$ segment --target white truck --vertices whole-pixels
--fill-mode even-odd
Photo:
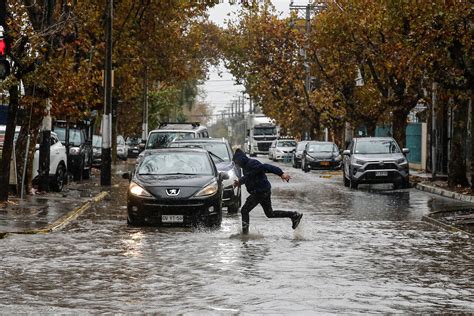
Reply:
[[[247,117],[247,131],[246,141],[245,147],[246,153],[253,157],[259,154],[263,154],[267,155],[269,151],[270,146],[273,140],[277,139],[278,135],[278,129],[276,124],[271,118],[267,117],[263,114],[249,114]]]

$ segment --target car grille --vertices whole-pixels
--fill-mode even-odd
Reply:
[[[268,151],[271,145],[271,143],[257,143],[258,152],[259,151]]]
[[[376,163],[369,163],[363,168],[366,170],[385,170],[394,169],[398,169],[398,166],[394,163],[382,163],[384,164]]]

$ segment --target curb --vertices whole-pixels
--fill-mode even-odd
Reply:
[[[40,229],[33,230],[20,232],[8,232],[0,233],[0,239],[6,238],[9,234],[44,234],[59,230],[68,224],[75,219],[80,215],[89,209],[90,209],[92,205],[101,201],[107,197],[109,193],[105,191],[99,192],[99,194],[87,201],[82,205],[69,212],[58,219],[44,228]]]
[[[419,190],[443,196],[444,197],[450,198],[466,202],[474,203],[474,196],[466,195],[450,191],[444,189],[431,186],[420,183],[417,183],[414,187]]]
[[[440,227],[452,233],[462,233],[467,235],[470,237],[474,236],[470,233],[466,231],[452,225],[450,225],[436,219],[432,218],[428,216],[424,216],[423,215],[422,220],[430,224],[435,226]]]

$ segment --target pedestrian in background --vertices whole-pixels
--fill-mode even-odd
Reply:
[[[245,185],[249,195],[241,209],[242,219],[242,234],[248,234],[249,230],[249,212],[259,204],[260,204],[268,218],[290,218],[292,222],[292,228],[296,229],[299,224],[303,214],[297,212],[287,211],[273,211],[271,203],[271,185],[267,178],[266,173],[272,173],[281,177],[282,180],[288,182],[291,178],[289,174],[283,172],[280,168],[270,164],[263,164],[255,159],[248,158],[242,150],[238,149],[234,152],[233,160],[235,164],[242,168],[243,176],[234,182],[234,187]]]

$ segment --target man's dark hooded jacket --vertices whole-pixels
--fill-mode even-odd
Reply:
[[[239,180],[239,184],[245,184],[248,192],[251,194],[255,194],[267,192],[271,191],[271,185],[267,178],[266,173],[273,173],[279,176],[283,175],[283,171],[279,168],[275,166],[268,164],[263,164],[257,160],[249,158],[246,155],[242,150],[236,150],[233,159],[243,170],[243,176]]]

